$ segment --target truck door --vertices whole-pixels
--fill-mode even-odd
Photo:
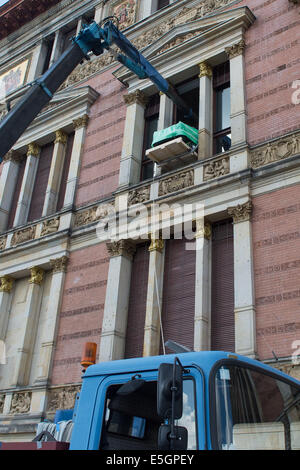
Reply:
[[[142,372],[109,376],[101,382],[98,392],[89,441],[89,449],[116,450],[157,450],[158,433],[162,420],[157,414],[157,371]],[[183,385],[183,416],[176,424],[186,427],[188,431],[188,444],[187,449],[205,449],[205,429],[204,420],[203,381],[202,375],[198,369],[191,367],[184,376]],[[130,383],[129,389],[123,386]],[[129,390],[134,381],[132,390]]]

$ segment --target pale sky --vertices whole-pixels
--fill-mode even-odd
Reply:
[[[1,6],[9,1],[7,0],[0,0],[0,6]]]

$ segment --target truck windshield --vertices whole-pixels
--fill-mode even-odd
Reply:
[[[291,450],[300,449],[300,388],[289,384],[279,378],[244,367],[232,366],[221,366],[215,376],[216,445],[219,449],[228,450]]]
[[[156,394],[157,382],[146,382],[141,389],[128,395],[118,395],[118,390],[122,384],[108,387],[106,395],[106,410],[101,439],[100,448],[104,450],[156,450],[158,441],[158,433],[162,420],[157,414],[157,401]],[[188,432],[188,445],[187,449],[197,449],[196,422],[195,397],[195,385],[193,379],[185,379],[183,382],[183,414],[181,419],[176,422],[176,425],[187,427]]]

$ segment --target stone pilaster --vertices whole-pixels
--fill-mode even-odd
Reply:
[[[22,225],[22,224],[26,223],[30,206],[38,164],[41,148],[35,143],[31,143],[28,147],[26,163],[25,169],[20,192],[15,215],[14,222],[14,226]]]
[[[87,125],[90,117],[86,114],[73,121],[73,125],[75,132],[72,151],[70,165],[67,180],[64,203],[63,208],[69,208],[73,206],[75,199],[75,194],[78,180],[79,176],[79,172],[81,160],[85,138]]]
[[[213,106],[212,99],[212,69],[210,65],[206,62],[199,63],[200,74],[199,72],[199,91],[200,95],[199,100],[199,139],[198,158],[200,159],[207,158],[212,156],[212,135],[213,131],[212,126],[212,110]]]
[[[164,242],[163,240],[152,237],[150,246],[149,247],[149,261],[148,284],[146,307],[146,311],[144,333],[144,339],[143,356],[149,356],[158,355],[160,347],[161,327],[162,302],[163,292],[164,257]]]
[[[19,169],[19,165],[23,157],[14,151],[10,151],[6,155],[3,160],[3,166],[0,179],[0,232],[6,230],[9,216],[9,213],[13,199],[13,196],[18,176]]]
[[[0,279],[1,283],[0,288],[0,340],[5,341],[10,312],[12,299],[12,292],[14,281],[13,277],[7,276],[2,276]]]
[[[62,173],[66,151],[68,136],[64,131],[58,130],[55,134],[56,138],[55,139],[53,152],[48,180],[43,209],[42,216],[46,216],[56,212],[56,209],[59,192],[61,181]]]
[[[233,218],[234,226],[234,301],[235,323],[235,349],[237,353],[252,357],[256,357],[256,323],[255,300],[254,283],[251,222],[252,204],[250,200],[245,203],[228,209],[228,215]]]
[[[126,187],[131,184],[138,183],[140,179],[141,166],[143,145],[144,129],[145,124],[144,113],[145,108],[148,101],[147,97],[141,91],[137,90],[136,92],[124,96],[124,100],[127,106],[126,118],[125,123],[122,152],[120,166],[119,187]]]
[[[107,247],[110,258],[105,304],[101,336],[99,360],[101,362],[124,358],[124,356],[127,322],[130,287],[131,277],[132,261],[135,250],[135,246],[130,241],[124,240],[116,242],[108,243]]]

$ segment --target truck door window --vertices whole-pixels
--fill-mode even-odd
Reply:
[[[156,450],[158,441],[158,433],[162,420],[157,414],[157,382],[146,382],[140,390],[129,395],[122,396],[117,393],[121,385],[115,385],[108,387],[106,395],[106,410],[102,433],[101,437],[100,448],[104,450]],[[195,393],[194,380],[188,379],[183,381],[183,416],[176,424],[187,428],[188,432],[188,449],[197,449],[196,426]]]
[[[300,389],[282,380],[251,369],[234,366],[223,366],[218,371],[215,377],[216,427],[218,448],[225,450],[269,450],[300,449]]]

